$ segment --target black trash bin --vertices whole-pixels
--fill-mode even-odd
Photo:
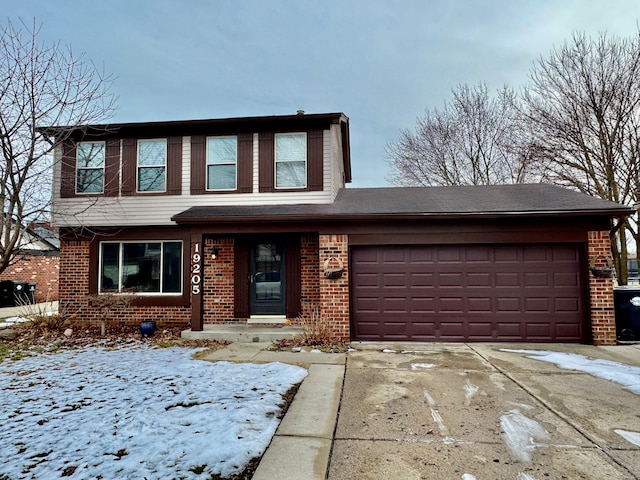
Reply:
[[[617,337],[619,341],[640,341],[640,286],[623,286],[614,288],[614,302]]]
[[[12,307],[22,305],[29,303],[28,298],[28,282],[13,281],[9,280],[0,282],[0,307]]]

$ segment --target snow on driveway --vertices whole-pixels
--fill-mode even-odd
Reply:
[[[501,349],[501,351],[524,354],[529,358],[556,364],[559,368],[585,372],[597,377],[612,381],[621,385],[628,390],[636,394],[640,395],[640,367],[623,364],[618,362],[600,359],[590,359],[583,355],[571,353],[567,353],[539,350],[529,350]]]
[[[206,479],[217,473],[224,477],[243,471],[248,461],[264,452],[280,422],[282,395],[308,375],[304,368],[279,363],[257,364],[213,363],[191,359],[194,349],[178,348],[157,349],[138,344],[113,350],[95,347],[33,356],[16,361],[6,360],[0,364],[0,453],[0,478],[19,479],[40,479],[70,476],[74,479],[158,479],[163,478]]]

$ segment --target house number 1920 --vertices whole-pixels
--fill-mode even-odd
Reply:
[[[191,258],[191,292],[196,295],[201,293],[201,262],[200,243],[195,243],[193,246],[193,252]]]

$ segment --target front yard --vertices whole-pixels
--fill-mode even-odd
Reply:
[[[0,414],[0,480],[35,479],[68,477],[74,479],[214,479],[239,477],[252,459],[260,457],[268,445],[280,421],[287,393],[308,374],[304,368],[277,363],[257,364],[214,363],[193,359],[195,349],[182,347],[156,348],[149,344],[131,340],[116,348],[94,345],[26,356],[17,360],[5,358],[0,365],[0,389],[3,393]]]

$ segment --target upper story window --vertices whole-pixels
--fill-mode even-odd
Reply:
[[[76,193],[85,194],[98,194],[103,193],[104,189],[105,167],[105,146],[104,142],[79,142],[77,145],[76,162]]]
[[[133,242],[101,242],[99,253],[100,270],[99,285],[99,291],[103,293],[114,292],[131,292],[153,294],[180,294],[182,290],[182,241],[157,241]]]
[[[137,192],[166,192],[166,177],[167,143],[166,139],[155,139],[153,140],[139,140],[138,145],[137,168]]]
[[[237,186],[237,137],[233,136],[227,137],[211,137],[207,138],[206,162],[206,189],[211,191],[218,190],[236,190]]]
[[[291,134],[275,134],[275,188],[307,188],[307,137],[306,133],[295,133]]]

